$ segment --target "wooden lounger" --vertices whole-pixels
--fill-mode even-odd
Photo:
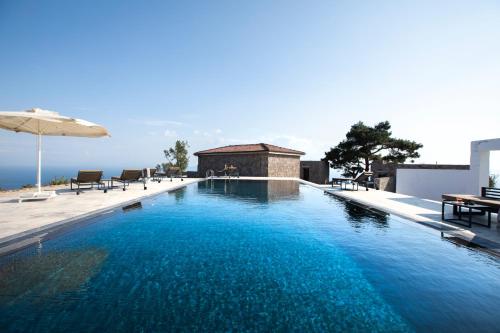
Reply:
[[[70,185],[70,189],[73,190],[73,184],[77,184],[77,190],[76,194],[79,195],[82,188],[81,185],[90,185],[90,187],[86,187],[86,189],[93,188],[94,184],[96,184],[100,190],[102,185],[105,194],[107,191],[104,184],[101,180],[102,179],[103,171],[99,170],[79,170],[76,178],[71,178]]]
[[[132,169],[128,170],[124,169],[121,174],[120,177],[112,177],[111,180],[111,187],[114,187],[114,182],[118,182],[123,184],[123,191],[125,191],[127,186],[132,182],[137,182],[141,180],[141,178],[144,186],[144,190],[148,189],[146,188],[145,178],[143,176],[143,171],[139,169]]]
[[[347,184],[352,184],[352,190],[354,190],[356,185],[356,192],[359,188],[359,185],[365,186],[367,192],[368,190],[368,186],[374,182],[369,179],[372,177],[373,173],[371,172],[363,172],[355,178],[332,178],[332,188],[334,184],[340,185],[341,189],[343,189],[347,190]]]
[[[156,168],[149,168],[149,179],[156,181],[159,183],[160,183],[162,179],[160,173],[158,173]],[[147,176],[148,168],[144,168],[143,171],[143,177],[146,178],[147,178]]]
[[[181,178],[181,181],[183,181],[182,174],[182,172],[180,168],[175,166],[172,166],[168,168],[166,174],[169,179],[170,177],[170,181],[172,181],[172,178]]]

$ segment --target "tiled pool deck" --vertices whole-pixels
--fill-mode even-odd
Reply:
[[[78,196],[66,186],[57,188],[58,197],[42,202],[17,202],[19,192],[0,192],[0,255],[12,251],[16,248],[32,244],[43,238],[48,231],[59,227],[73,224],[91,217],[163,192],[167,192],[200,181],[200,179],[173,179],[172,183],[166,179],[160,183],[150,182],[146,191],[142,188],[142,184],[132,184],[128,190],[124,192],[120,189],[114,189],[105,194],[101,191],[93,190],[86,191]],[[390,213],[397,215],[442,231],[449,235],[486,247],[493,252],[500,255],[500,228],[497,228],[496,213],[492,217],[492,224],[491,228],[474,225],[471,229],[451,223],[441,221],[441,202],[434,201],[388,192],[374,190],[366,191],[342,191],[338,189],[301,181],[333,195]],[[241,177],[241,179],[295,179],[293,178],[269,178]]]

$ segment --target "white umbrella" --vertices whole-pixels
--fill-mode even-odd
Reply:
[[[24,132],[34,134],[38,136],[37,147],[38,154],[37,171],[37,183],[38,191],[31,196],[22,199],[45,199],[54,195],[52,192],[41,192],[41,147],[42,141],[41,137],[44,135],[57,136],[96,137],[110,136],[105,127],[83,120],[62,116],[55,112],[35,108],[30,110],[17,112],[0,112],[0,128],[17,132]]]

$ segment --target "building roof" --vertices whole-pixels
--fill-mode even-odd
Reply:
[[[274,145],[263,143],[256,144],[231,145],[227,146],[221,147],[200,151],[193,154],[196,156],[202,155],[219,154],[243,153],[262,152],[266,152],[286,154],[297,155],[304,155],[305,153],[301,151],[286,148]]]

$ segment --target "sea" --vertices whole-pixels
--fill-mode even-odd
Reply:
[[[36,166],[17,166],[19,167],[11,166],[0,166],[0,189],[7,190],[20,188],[26,185],[36,185]],[[75,167],[66,167],[42,166],[42,184],[45,185],[50,183],[52,179],[63,177],[69,179],[72,177],[76,177],[79,169]],[[104,178],[109,178],[113,176],[120,176],[122,169],[114,167],[103,168]]]

